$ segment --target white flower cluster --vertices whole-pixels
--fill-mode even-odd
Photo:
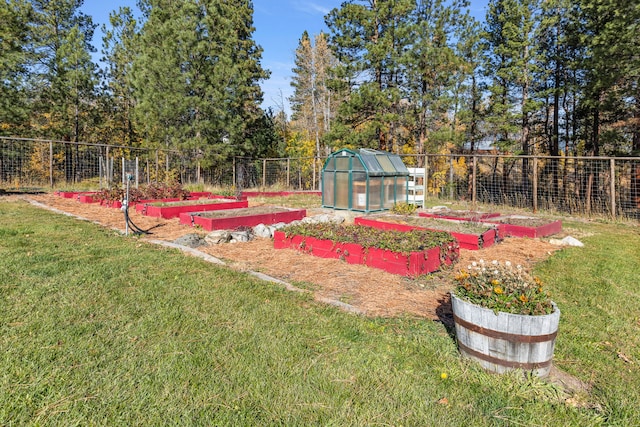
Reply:
[[[487,266],[500,267],[500,261],[496,260],[491,261],[490,266],[487,262],[481,259],[477,262],[473,261],[470,265],[467,266],[467,269],[471,271],[472,270],[482,271],[483,272],[487,270]],[[511,269],[512,265],[511,261],[504,261],[504,267]],[[524,268],[520,264],[516,264],[516,270],[520,271]],[[498,270],[494,270],[494,274],[498,274]]]

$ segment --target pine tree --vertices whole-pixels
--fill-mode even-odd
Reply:
[[[409,100],[412,118],[412,127],[415,140],[415,152],[419,154],[449,150],[455,146],[461,145],[462,133],[458,131],[460,117],[458,115],[461,106],[462,84],[469,75],[466,69],[469,64],[454,49],[454,40],[460,38],[466,26],[470,24],[470,18],[462,12],[468,5],[468,1],[419,1],[412,15],[406,47],[407,53],[403,57],[403,63],[406,74],[404,88],[405,98]]]
[[[234,154],[251,155],[255,151],[252,137],[257,134],[257,124],[263,119],[259,106],[263,95],[257,83],[268,75],[260,66],[261,50],[252,39],[253,26],[251,1],[237,0],[231,3],[220,0],[174,2],[169,0],[145,0],[141,6],[147,18],[141,31],[140,52],[133,64],[133,80],[135,89],[137,122],[148,141],[192,153],[192,157],[201,158],[204,166],[224,161]]]
[[[79,12],[83,0],[31,0],[34,12],[31,24],[31,34],[33,38],[33,50],[37,60],[30,70],[33,86],[37,92],[37,101],[34,106],[37,112],[41,128],[55,138],[76,142],[82,139],[82,132],[87,123],[80,123],[90,115],[93,104],[94,87],[96,83],[96,66],[92,63],[90,52],[94,51],[91,41],[95,27],[91,18]]]
[[[458,96],[461,110],[460,114],[465,134],[464,140],[468,147],[469,152],[475,152],[484,135],[482,123],[486,112],[485,105],[483,101],[486,86],[482,77],[482,43],[480,23],[474,19],[467,17],[458,30],[458,42],[456,46],[456,53],[460,61],[459,84],[462,86]]]
[[[29,105],[26,87],[28,69],[33,59],[28,49],[29,37],[29,30],[28,26],[31,10],[28,3],[22,0],[9,0],[0,3],[0,58],[3,58],[0,62],[0,134],[19,134],[27,130]]]
[[[132,145],[138,141],[133,123],[134,98],[133,94],[132,75],[131,71],[138,47],[137,43],[139,28],[130,8],[124,7],[109,14],[110,26],[103,25],[102,30],[104,34],[102,51],[105,68],[102,73],[103,79],[103,90],[100,98],[102,107],[103,121],[101,127],[103,140],[118,141],[123,145]]]
[[[314,116],[317,107],[316,100],[316,96],[313,47],[308,33],[304,31],[295,52],[295,64],[291,85],[294,89],[294,93],[289,99],[292,111],[292,121],[297,124],[297,128],[304,132],[306,139],[311,140],[316,136],[316,154],[319,150],[317,120]]]
[[[486,40],[488,50],[485,68],[487,73],[493,80],[491,87],[491,115],[490,120],[494,131],[505,148],[515,149],[514,142],[519,139],[519,152],[526,155],[530,154],[531,140],[531,113],[538,107],[531,96],[532,77],[536,72],[536,55],[538,54],[534,36],[536,19],[537,0],[492,0],[489,4],[489,11],[487,15]]]
[[[325,133],[329,131],[331,118],[337,98],[333,94],[329,87],[330,71],[331,67],[335,65],[335,60],[328,47],[326,34],[321,33],[316,36],[313,45],[306,30],[299,41],[295,61],[296,67],[292,70],[294,74],[291,84],[294,88],[294,94],[289,98],[293,113],[292,119],[297,130],[304,133],[307,139],[315,141],[315,157],[328,153],[326,147],[321,147],[321,142]]]
[[[332,10],[326,18],[326,22],[331,32],[331,43],[339,64],[335,71],[337,80],[342,83],[342,95],[344,99],[330,133],[330,138],[338,144],[389,150],[397,149],[403,142],[399,140],[397,131],[400,127],[400,112],[403,105],[400,85],[403,77],[401,59],[403,47],[408,45],[410,35],[407,31],[408,18],[413,10],[414,4],[413,0],[379,0],[363,1],[351,0],[342,4],[341,8]]]

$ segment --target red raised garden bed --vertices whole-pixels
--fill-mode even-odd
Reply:
[[[136,210],[145,215],[153,217],[159,217],[169,219],[179,217],[181,213],[214,211],[228,209],[248,208],[248,201],[224,201],[226,202],[184,204],[173,206],[159,206],[145,203],[141,204],[141,203],[136,204]]]
[[[441,257],[441,247],[435,247],[424,251],[412,252],[406,255],[388,250],[376,248],[366,248],[354,243],[339,243],[328,240],[322,240],[311,237],[295,236],[287,237],[285,233],[277,230],[274,234],[274,249],[293,249],[311,254],[322,258],[341,259],[351,264],[362,264],[391,273],[411,277],[415,277],[439,270],[443,259],[446,265],[451,265],[458,256],[459,251],[458,247],[452,248],[445,255]]]
[[[306,209],[283,209],[268,213],[251,213],[252,208],[247,208],[236,212],[229,210],[224,211],[225,216],[216,215],[208,218],[206,212],[186,212],[180,214],[180,223],[187,225],[198,225],[206,230],[211,231],[221,229],[235,229],[242,226],[254,226],[260,224],[273,224],[281,222],[289,223],[295,220],[300,220],[306,216]],[[248,203],[246,201],[238,203]]]
[[[190,192],[190,197],[199,197],[197,198],[208,197],[206,198],[212,197],[212,193],[210,192]]]
[[[82,203],[92,203],[97,202],[93,195],[95,193],[79,193],[77,197],[77,200]]]
[[[544,237],[562,232],[562,224],[561,220],[545,222],[539,218],[531,217],[525,217],[517,215],[511,216],[507,216],[492,218],[486,222],[498,224],[499,231],[502,236],[523,237],[535,238]]]
[[[498,242],[498,232],[494,229],[490,229],[480,234],[474,234],[446,231],[452,235],[458,241],[460,248],[470,250],[477,250],[492,246]],[[418,229],[425,229],[437,231],[444,231],[433,228],[423,227],[405,224],[393,223],[370,219],[362,217],[356,217],[354,221],[355,224],[386,230],[408,231]]]
[[[100,203],[101,206],[109,207],[119,209],[122,207],[122,202],[119,200],[101,200]]]
[[[71,198],[69,199],[76,198],[78,197],[79,192],[71,191],[57,191],[56,194],[61,197],[66,198]]]
[[[487,219],[498,217],[502,214],[498,213],[486,213],[466,211],[444,211],[442,212],[419,212],[418,215],[422,217],[430,218],[443,219],[459,220],[463,221],[486,222]]]
[[[236,200],[247,200],[247,196],[243,194],[239,196],[239,198],[235,196],[228,196],[222,195],[212,194],[206,197],[212,199],[217,199]]]
[[[243,191],[242,194],[243,196],[252,197],[257,197],[261,196],[266,197],[273,197],[282,196],[299,195],[308,194],[321,196],[322,193],[319,191],[273,191],[269,192],[253,191]]]

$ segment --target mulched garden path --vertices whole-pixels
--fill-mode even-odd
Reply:
[[[390,274],[383,271],[359,265],[351,265],[341,260],[321,259],[289,249],[274,250],[272,240],[258,238],[250,242],[199,247],[199,250],[223,260],[232,268],[242,271],[257,271],[282,280],[300,288],[309,290],[317,300],[331,299],[347,303],[369,316],[393,317],[406,315],[445,321],[449,316],[448,292],[452,287],[453,269],[413,280]],[[458,266],[465,266],[480,259],[506,261],[529,267],[548,256],[558,248],[541,239],[508,238],[500,244],[477,251],[462,250]],[[125,225],[122,211],[93,204],[85,204],[72,199],[66,199],[50,193],[24,196],[1,196],[0,202],[18,198],[32,200],[50,207],[94,221],[104,226],[124,231]],[[132,209],[129,214],[133,222],[142,229],[152,228],[152,234],[141,238],[167,241],[171,242],[183,235],[196,232],[206,233],[179,223],[178,219],[153,218],[141,215]],[[307,209],[308,215],[330,212],[322,209]]]

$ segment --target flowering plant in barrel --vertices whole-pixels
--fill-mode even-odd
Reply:
[[[451,297],[458,347],[463,355],[478,361],[485,369],[500,373],[515,369],[521,369],[534,372],[537,376],[547,376],[550,370],[559,321],[560,312],[538,278],[530,275],[520,266],[514,266],[508,262],[502,263],[495,261],[488,263],[482,261],[474,263],[456,273],[457,288],[451,293]]]
[[[527,315],[539,315],[552,313],[554,309],[553,304],[539,277],[529,275],[521,265],[514,266],[508,261],[501,263],[495,260],[487,264],[481,259],[479,263],[474,262],[465,269],[459,271],[455,276],[458,286],[455,292],[457,296],[470,302],[487,308],[497,312],[502,312]]]

